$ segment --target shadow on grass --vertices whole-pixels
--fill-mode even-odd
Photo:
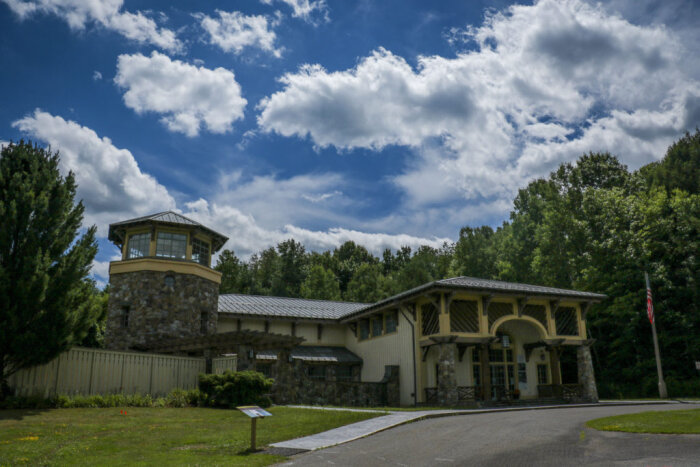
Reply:
[[[47,412],[52,409],[48,408],[40,409],[0,409],[0,421],[5,420],[22,420],[26,417],[38,415]]]

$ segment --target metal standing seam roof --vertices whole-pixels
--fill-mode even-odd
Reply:
[[[337,320],[360,309],[365,308],[371,304],[292,298],[248,295],[238,294],[224,294],[219,296],[218,305],[218,312],[264,317],[276,317],[325,320]]]
[[[130,225],[151,222],[196,227],[208,233],[219,240],[219,249],[229,238],[205,226],[198,222],[188,218],[178,213],[171,211],[166,211],[158,213],[131,219],[110,224],[108,237],[110,241],[120,240],[115,231],[120,227],[124,227]]]
[[[361,364],[363,360],[345,347],[321,346],[299,346],[294,348],[290,351],[292,358],[309,362],[321,362],[343,364],[343,363],[356,364]],[[264,350],[256,353],[256,358],[262,360],[277,360],[277,353],[272,350]]]
[[[488,292],[523,295],[542,295],[592,301],[600,301],[608,297],[603,294],[535,285],[476,278],[462,276],[435,281],[422,285],[367,306],[343,317],[346,319],[358,314],[362,313],[434,288],[442,288],[461,289]]]

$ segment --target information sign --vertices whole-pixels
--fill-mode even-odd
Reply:
[[[241,406],[236,408],[251,418],[258,418],[272,416],[272,414],[261,408],[257,406]]]
[[[262,418],[272,416],[272,414],[258,406],[240,406],[236,408],[251,418],[251,451],[256,451],[256,423],[258,418]]]

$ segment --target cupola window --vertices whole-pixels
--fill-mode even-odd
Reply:
[[[149,255],[150,239],[150,233],[144,233],[140,234],[130,235],[129,237],[127,249],[127,259],[131,258],[135,258],[144,257]]]
[[[156,256],[161,257],[179,259],[185,259],[186,253],[187,235],[167,232],[158,232],[156,250]]]
[[[196,262],[205,266],[209,266],[209,244],[205,242],[198,239],[193,239],[192,244],[192,260]]]

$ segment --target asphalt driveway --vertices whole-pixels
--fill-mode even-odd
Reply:
[[[491,413],[430,419],[401,426],[349,443],[296,456],[284,465],[336,465],[361,466],[384,465],[414,466],[457,465],[510,466],[544,465],[548,466],[585,465],[700,466],[700,435],[658,435],[603,432],[583,427],[586,420],[605,416],[654,410],[672,410],[700,408],[700,404],[663,405],[574,408]]]

